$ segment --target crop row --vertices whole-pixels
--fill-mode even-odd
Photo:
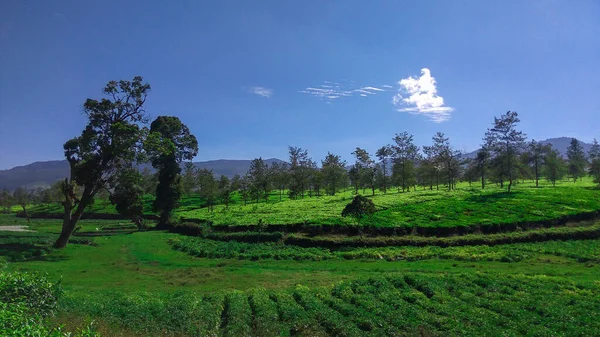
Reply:
[[[162,298],[149,295],[112,295],[94,301],[105,301],[101,303],[90,303],[89,298],[72,297],[63,310],[77,310],[114,324],[125,326],[138,333],[168,335],[237,336],[381,336],[430,335],[528,335],[537,336],[560,335],[596,335],[600,328],[600,286],[596,283],[578,283],[538,276],[509,276],[497,274],[460,274],[439,276],[410,273],[402,276],[385,276],[339,283],[332,287],[310,289],[301,285],[290,291],[276,291],[261,289],[253,289],[246,292],[236,291],[204,296],[178,294]]]
[[[213,258],[226,258],[246,260],[261,260],[265,259],[288,260],[312,260],[316,261],[336,258],[352,260],[359,259],[384,259],[390,261],[402,260],[449,259],[467,261],[491,261],[514,262],[528,259],[541,254],[547,254],[572,258],[582,262],[600,262],[600,240],[575,240],[504,244],[491,246],[487,245],[474,245],[443,247],[437,246],[406,246],[355,248],[349,247],[332,250],[325,248],[316,247],[304,248],[297,246],[278,243],[248,243],[232,241],[217,241],[193,237],[178,237],[169,240],[170,245],[175,249],[196,257]]]

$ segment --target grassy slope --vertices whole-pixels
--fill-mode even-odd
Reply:
[[[423,190],[407,193],[390,192],[386,194],[378,192],[373,198],[378,210],[372,219],[364,220],[363,224],[381,227],[449,227],[511,223],[552,219],[567,215],[591,211],[600,210],[600,191],[595,189],[590,179],[578,182],[566,181],[560,183],[554,188],[545,183],[537,190],[530,181],[517,185],[512,193],[507,193],[495,186],[490,186],[483,191],[476,186],[470,187],[465,183],[460,184],[458,189],[452,192]],[[267,224],[352,224],[354,219],[340,217],[342,208],[352,199],[352,191],[346,191],[334,196],[308,197],[298,200],[276,201],[278,197],[274,194],[269,202],[253,203],[245,206],[238,200],[227,208],[223,205],[216,206],[214,212],[210,212],[205,208],[201,208],[202,201],[194,196],[189,196],[182,201],[182,205],[176,212],[176,216],[193,219],[208,220],[217,225],[255,225],[261,220]],[[102,213],[115,213],[114,207],[100,200],[91,207],[91,212]],[[61,212],[59,205],[36,206],[32,211]],[[148,212],[150,200],[146,199],[146,212]]]

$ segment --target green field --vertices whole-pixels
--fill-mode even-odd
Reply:
[[[600,194],[590,178],[575,183],[568,181],[561,182],[555,187],[543,183],[539,189],[530,181],[519,183],[512,193],[508,193],[493,184],[483,190],[474,185],[470,186],[466,183],[461,183],[456,190],[449,192],[445,190],[420,190],[402,193],[392,190],[385,194],[379,191],[372,198],[378,211],[370,218],[364,220],[362,224],[367,227],[407,229],[418,228],[454,228],[536,222],[554,219],[575,214],[600,210]],[[256,226],[260,221],[268,225],[338,225],[345,226],[355,224],[354,219],[341,217],[341,211],[353,196],[351,189],[333,196],[307,197],[303,199],[278,201],[278,193],[272,193],[269,201],[243,205],[236,195],[234,203],[228,207],[221,205],[215,206],[212,212],[205,207],[203,200],[196,196],[188,196],[182,200],[181,205],[175,212],[176,217],[200,221],[207,221],[219,228]],[[91,208],[90,213],[116,214],[115,208],[106,201],[98,200]],[[34,206],[29,212],[36,213],[42,212],[59,214],[62,210],[59,204]],[[150,214],[151,198],[146,199],[145,213]]]
[[[578,183],[563,182],[555,188],[547,186],[537,189],[523,182],[510,195],[494,187],[483,191],[460,184],[458,191],[428,191],[379,193],[373,198],[378,210],[364,225],[378,228],[407,227],[435,229],[506,224],[512,230],[492,232],[445,233],[441,237],[416,231],[381,236],[334,233],[270,231],[305,222],[314,227],[330,224],[352,227],[352,221],[338,215],[351,196],[349,191],[334,197],[318,197],[280,201],[245,205],[218,206],[210,214],[198,198],[188,197],[176,214],[187,218],[211,221],[215,226],[202,225],[201,237],[151,230],[140,232],[126,220],[81,220],[68,248],[60,251],[49,248],[61,230],[61,220],[32,218],[30,222],[13,214],[0,215],[0,254],[8,263],[3,274],[28,273],[46,276],[50,282],[59,282],[64,291],[50,315],[40,318],[48,329],[61,325],[63,331],[82,331],[81,336],[92,336],[91,330],[106,336],[417,336],[498,335],[565,336],[597,334],[600,302],[600,221],[589,217],[600,209],[600,192],[587,180]],[[2,226],[27,226],[31,232],[2,232]],[[584,220],[556,222],[560,217],[589,214]],[[261,219],[267,224],[282,225],[262,231],[254,225]],[[35,211],[60,212],[56,205],[40,206]],[[115,212],[97,201],[98,213]],[[530,222],[540,226],[515,226]],[[0,281],[0,304],[4,289]]]

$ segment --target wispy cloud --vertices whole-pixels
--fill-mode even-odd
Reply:
[[[354,81],[341,81],[343,82],[324,81],[324,84],[316,87],[308,87],[298,92],[306,94],[325,100],[329,103],[333,100],[345,97],[359,96],[364,97],[377,94],[379,92],[387,91],[392,86],[381,86],[381,88],[372,86],[361,86],[363,87],[356,86]]]
[[[422,76],[418,78],[408,77],[397,82],[400,86],[399,92],[393,97],[393,103],[397,108],[398,111],[424,115],[434,122],[439,123],[448,120],[452,111],[454,111],[453,107],[444,106],[444,101],[443,97],[437,95],[437,91],[435,78],[431,76],[431,72],[428,68],[421,69]]]
[[[248,93],[250,93],[261,96],[266,98],[270,98],[273,94],[273,90],[268,88],[257,86],[256,86],[248,89]]]

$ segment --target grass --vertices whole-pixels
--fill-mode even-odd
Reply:
[[[29,223],[12,215],[1,215],[0,220],[0,256],[9,259],[6,272],[44,273],[50,281],[60,282],[65,294],[48,326],[66,325],[67,330],[85,329],[91,323],[105,336],[159,335],[170,336],[267,336],[506,335],[594,335],[600,330],[597,309],[600,304],[600,240],[575,240],[501,244],[492,240],[499,237],[515,240],[525,236],[555,238],[556,233],[586,238],[580,233],[597,229],[598,223],[495,234],[475,234],[447,237],[406,236],[365,238],[376,240],[442,240],[462,243],[472,239],[471,245],[451,247],[425,246],[362,247],[358,237],[336,236],[311,237],[305,234],[271,233],[250,236],[255,239],[300,237],[317,240],[353,240],[355,247],[305,248],[273,242],[253,243],[217,241],[158,231],[136,232],[126,220],[82,220],[73,244],[59,251],[48,248],[60,231],[61,220],[34,219]],[[457,191],[425,191],[379,194],[373,198],[379,210],[367,225],[384,228],[393,226],[450,227],[546,220],[600,209],[600,193],[586,181],[536,189],[527,184],[519,184],[514,193],[507,194],[494,187],[482,192],[462,184]],[[351,220],[340,217],[341,207],[350,200],[351,192],[345,192],[337,196],[233,206],[226,210],[220,205],[212,215],[189,198],[177,214],[226,225],[247,227],[261,221],[271,224],[292,225],[298,223],[351,225]],[[224,239],[245,238],[245,233],[209,232],[208,237]],[[34,233],[2,231],[2,225],[29,225]],[[494,241],[494,246],[475,244]]]
[[[510,194],[491,184],[485,191],[462,182],[455,191],[419,190],[415,192],[399,193],[393,190],[386,194],[379,192],[372,198],[377,207],[377,212],[370,218],[364,220],[362,224],[369,227],[385,228],[422,229],[425,233],[428,228],[450,228],[523,223],[545,221],[576,214],[600,210],[600,191],[596,189],[590,178],[576,183],[569,181],[560,182],[555,188],[543,183],[538,189],[531,182],[519,183]],[[261,222],[270,225],[321,225],[346,226],[355,224],[353,219],[341,217],[341,210],[352,199],[352,191],[348,190],[335,196],[307,197],[303,199],[278,201],[276,193],[270,196],[270,201],[250,204],[245,206],[238,200],[228,207],[216,205],[213,213],[203,206],[203,201],[196,196],[188,196],[182,200],[182,206],[174,212],[177,217],[212,223],[216,229],[230,229],[234,227],[252,227]],[[105,201],[98,200],[91,208],[91,212],[114,214],[114,208]],[[61,213],[59,205],[41,205],[31,209],[31,213],[40,212]],[[150,199],[146,198],[145,212],[149,214]]]

